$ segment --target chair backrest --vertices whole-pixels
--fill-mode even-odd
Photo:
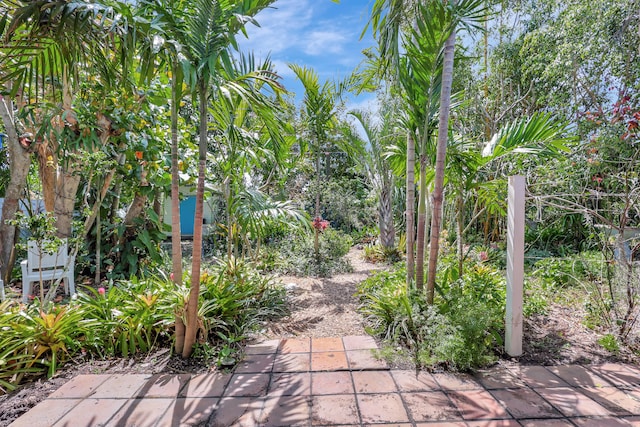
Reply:
[[[30,271],[45,270],[55,269],[66,266],[68,255],[68,245],[65,239],[58,249],[57,253],[50,254],[45,251],[40,249],[35,241],[28,241],[28,245],[27,264]]]

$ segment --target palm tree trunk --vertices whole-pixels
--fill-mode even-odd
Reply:
[[[440,105],[439,123],[436,158],[434,188],[432,199],[433,214],[432,215],[430,243],[429,263],[427,285],[427,299],[428,303],[433,303],[437,266],[441,228],[442,213],[445,165],[448,131],[448,127],[451,98],[451,91],[453,76],[454,55],[456,34],[455,27],[446,42],[444,49],[444,59]]]
[[[407,136],[407,152],[406,175],[406,249],[407,279],[406,277],[407,290],[412,287],[414,280],[414,270],[415,260],[414,256],[415,236],[415,157],[415,141],[412,132],[409,132]]]
[[[198,177],[196,193],[196,201],[194,223],[191,284],[187,308],[185,338],[182,357],[187,358],[191,355],[196,339],[198,327],[197,320],[199,292],[200,294],[200,273],[202,257],[203,206],[206,161],[207,149],[207,130],[208,120],[207,113],[208,93],[206,81],[201,81],[198,86],[199,88],[199,113],[200,117],[199,128],[199,154]]]
[[[392,191],[392,186],[391,179],[385,178],[385,181],[381,190],[379,201],[379,213],[380,244],[387,249],[392,249],[395,245],[395,230],[393,220]]]
[[[13,107],[11,102],[0,95],[0,117],[3,122],[5,131],[8,136],[6,144],[9,157],[10,173],[10,181],[6,188],[0,224],[0,276],[7,285],[10,281],[15,252],[16,227],[5,222],[9,220],[13,220],[19,209],[19,203],[26,185],[30,162],[30,154],[21,147],[13,116]]]
[[[179,286],[182,284],[182,263],[181,240],[180,209],[179,178],[178,149],[178,112],[179,98],[178,94],[177,61],[172,60],[171,113],[171,211],[172,212],[171,219],[172,229],[171,233],[172,247],[172,264],[173,282]],[[176,309],[175,322],[175,335],[174,346],[176,354],[182,354],[184,348],[185,334],[185,326],[181,316],[184,314]]]
[[[426,174],[426,155],[420,154],[419,187],[418,214],[417,228],[416,249],[416,289],[421,290],[423,289],[424,281],[424,256],[425,248],[426,216],[426,199],[427,195]]]
[[[321,175],[320,148],[318,143],[316,155],[316,184],[315,207],[315,218],[320,218],[320,195]],[[319,230],[314,227],[314,251],[316,260],[319,264],[320,259],[319,248]]]
[[[171,90],[172,94],[171,113],[171,200],[172,222],[172,262],[173,282],[179,286],[182,282],[182,263],[181,240],[180,211],[179,178],[178,151],[178,107],[179,103],[177,75],[176,71],[178,66],[175,60],[173,62],[172,85]],[[178,350],[178,327],[176,326],[176,353],[182,353],[182,345]],[[181,339],[184,343],[184,326]],[[176,325],[178,319],[176,317]]]
[[[464,229],[464,195],[463,190],[461,187],[458,192],[457,203],[456,216],[456,220],[457,228],[456,226],[457,244],[458,266],[458,273],[459,277],[463,277],[464,243],[463,239]]]

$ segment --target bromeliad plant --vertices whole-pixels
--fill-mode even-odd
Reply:
[[[39,304],[27,306],[5,302],[0,305],[0,391],[5,393],[12,390],[25,379],[34,376],[40,375],[45,372],[48,376],[52,376],[61,365],[72,357],[83,345],[85,335],[95,324],[93,319],[85,319],[85,313],[81,306],[75,303],[68,306],[52,306],[46,313]]]

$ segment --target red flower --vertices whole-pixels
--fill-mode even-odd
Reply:
[[[143,152],[141,151],[135,151],[135,156],[137,160],[142,160],[143,158]]]
[[[101,295],[105,295],[106,290],[104,289],[106,288],[101,287],[98,289],[98,293]]]
[[[325,220],[324,220],[320,217],[315,217],[312,224],[313,228],[321,232],[325,230],[329,225],[329,221]]]

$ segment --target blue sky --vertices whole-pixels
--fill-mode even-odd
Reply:
[[[271,7],[255,16],[261,27],[248,26],[248,40],[241,36],[238,38],[242,51],[253,51],[257,58],[263,59],[269,54],[287,89],[296,93],[296,100],[300,101],[303,91],[291,70],[287,67],[287,63],[294,63],[312,68],[318,73],[321,81],[328,79],[341,79],[348,75],[363,59],[361,51],[373,45],[373,40],[369,34],[360,41],[360,36],[368,20],[371,0],[343,0],[338,4],[328,0],[278,0]],[[371,94],[348,100],[348,106],[352,108],[362,108],[373,102],[375,95]]]

